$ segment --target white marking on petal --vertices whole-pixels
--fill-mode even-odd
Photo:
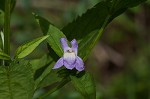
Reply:
[[[68,49],[64,54],[64,56],[63,56],[65,61],[69,64],[71,65],[74,64],[75,60],[76,60],[76,56],[74,51],[72,49]]]

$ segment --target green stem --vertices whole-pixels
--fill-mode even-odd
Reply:
[[[39,99],[45,99],[45,97],[52,93],[61,88],[71,80],[67,78],[65,79],[64,79],[59,83],[61,84],[59,84],[53,88],[43,95],[38,98]]]
[[[11,6],[11,0],[5,0],[5,10],[4,23],[4,52],[9,55],[10,55],[10,18],[11,14],[10,16]],[[7,64],[7,62],[4,63]]]

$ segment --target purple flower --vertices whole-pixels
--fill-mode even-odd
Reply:
[[[74,39],[70,42],[72,46],[73,47],[70,47],[68,46],[66,38],[61,38],[60,40],[62,47],[64,51],[63,57],[60,58],[56,63],[53,68],[54,69],[56,69],[62,67],[64,65],[66,68],[71,70],[75,68],[79,71],[83,71],[84,69],[84,64],[82,59],[78,56],[77,57],[78,48],[78,44],[76,40]]]

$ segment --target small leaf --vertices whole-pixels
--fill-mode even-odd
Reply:
[[[16,51],[15,58],[22,58],[30,54],[39,44],[47,38],[49,37],[49,35],[45,35],[47,36],[40,37],[36,39],[34,39],[34,40],[19,47],[18,48]]]
[[[11,59],[10,56],[1,51],[0,52],[0,59],[6,60],[10,60]]]
[[[63,32],[59,30],[59,29],[54,26],[49,22],[45,19],[40,16],[34,14],[34,16],[41,28],[44,35],[50,35],[48,39],[47,40],[47,41],[50,46],[55,52],[58,56],[62,56],[63,52],[60,42],[60,38],[65,37],[66,37],[63,33]]]
[[[18,61],[14,61],[9,65],[11,66],[0,66],[0,99],[32,99],[34,91],[34,82],[32,69],[30,64],[29,63],[29,62],[22,60]]]
[[[93,80],[93,78],[91,74],[87,72],[81,72],[76,76],[70,76],[71,80],[71,82],[77,91],[81,93],[84,97],[86,99],[96,99],[96,93],[95,84]]]

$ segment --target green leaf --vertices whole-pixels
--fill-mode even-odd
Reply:
[[[50,46],[55,52],[58,56],[62,56],[63,54],[63,50],[60,43],[60,38],[65,37],[67,37],[62,33],[64,32],[62,32],[57,28],[54,26],[49,22],[45,19],[39,16],[34,14],[34,16],[41,28],[44,35],[50,35],[47,40],[47,41]]]
[[[50,94],[56,91],[61,88],[71,80],[69,79],[62,79],[62,81],[55,83],[50,86],[51,87],[48,92],[44,93],[43,95],[38,98],[40,99],[45,99],[45,97],[46,97]]]
[[[93,78],[91,74],[87,72],[81,72],[76,76],[70,76],[71,80],[71,82],[77,91],[81,93],[84,97],[86,99],[96,99],[96,93],[95,84]]]
[[[15,58],[22,58],[30,54],[39,44],[47,38],[48,38],[49,35],[45,35],[47,36],[40,37],[36,39],[34,39],[34,40],[19,47],[18,48],[16,51]]]
[[[34,87],[33,72],[30,64],[29,63],[29,62],[22,60],[18,61],[15,61],[10,64],[10,66],[0,66],[0,87],[1,85],[0,90],[0,99],[32,99],[34,91]]]
[[[35,72],[40,69],[46,66],[46,65],[51,63],[51,61],[53,61],[49,54],[44,54],[46,55],[42,55],[44,56],[39,59],[36,59],[30,60],[30,64],[31,64],[34,71]]]
[[[43,83],[43,81],[47,75],[51,72],[51,68],[52,69],[54,65],[54,61],[51,61],[51,62],[45,65],[44,66],[44,67],[39,69],[38,71],[37,69],[37,73],[40,72],[39,76],[38,74],[35,74],[35,88],[37,89],[41,87],[39,85],[42,81]],[[46,85],[45,84],[45,86],[46,86]]]
[[[49,55],[48,53],[46,56],[45,54],[42,58],[38,59],[30,60],[30,64],[32,65],[32,68],[34,72],[35,87],[35,89],[36,91],[39,87],[40,89],[39,85],[48,74],[49,73],[50,73],[53,66],[54,61],[53,60]]]
[[[50,59],[52,61],[48,61],[49,57],[47,60],[46,57],[47,57],[49,56],[45,56],[40,59],[41,61],[41,62],[39,62],[36,60],[37,61],[31,62],[33,65],[33,66],[37,64],[33,62],[36,62],[38,62],[40,65],[42,62],[42,59],[45,65],[40,66],[40,68],[36,70],[36,73],[34,74],[35,78],[34,76],[35,82],[35,90],[37,90],[44,87],[49,86],[50,86],[50,87],[49,91],[40,97],[40,99],[44,99],[42,98],[45,97],[50,94],[62,87],[71,80],[68,79],[68,78],[70,71],[66,69],[62,69],[62,68],[56,70],[52,70],[52,68],[54,65],[54,61]],[[45,59],[46,61],[43,60]],[[37,67],[36,65],[35,67]]]
[[[62,68],[58,68],[60,69],[52,70],[42,79],[44,80],[40,80],[42,81],[38,84],[38,88],[42,88],[50,85],[56,84],[62,81],[63,79],[68,78],[68,77],[70,74],[71,73],[70,70],[69,70]]]
[[[62,78],[58,76],[57,72],[59,71],[57,70],[52,70],[48,73],[46,73],[48,74],[44,76],[42,80],[38,83],[37,88],[42,88],[59,82],[63,79]],[[40,78],[41,78],[41,77],[40,76]]]
[[[76,72],[76,70],[69,70],[65,68],[60,68],[55,70],[51,70],[51,72],[46,75],[48,76],[45,76],[43,80],[38,84],[38,88],[42,88],[48,86],[49,86],[49,90],[41,96],[40,95],[40,99],[44,99],[44,97],[45,97],[61,88],[66,84],[69,82],[70,82],[70,75],[74,75]]]
[[[32,69],[34,70],[34,74],[35,86],[35,90],[36,90],[43,87],[50,85],[51,81],[50,83],[50,78],[51,80],[54,76],[55,75],[50,76],[52,75],[48,76],[51,72],[51,70],[54,65],[54,61],[50,56],[48,53],[47,55],[45,55],[39,59],[30,60],[30,64],[32,65]],[[45,77],[47,80],[47,85],[45,82]],[[43,86],[43,82],[44,80],[44,84]]]
[[[45,54],[42,58],[38,59],[32,60],[30,62],[34,71],[35,86],[35,90],[48,86],[53,86],[52,88],[53,92],[56,86],[57,87],[59,86],[60,89],[60,86],[59,85],[63,82],[66,77],[69,76],[70,72],[69,70],[61,68],[56,70],[52,70],[52,66],[53,67],[55,62],[54,61],[50,56],[48,53],[46,56]]]
[[[100,36],[102,32],[100,34],[98,30],[96,30],[90,33],[86,36],[84,36],[86,37],[82,39],[79,44],[79,48],[78,55],[85,61],[89,54],[95,44],[97,40],[96,38],[98,37],[98,33]]]
[[[127,8],[134,7],[147,0],[103,0],[97,4],[92,8],[90,9],[84,14],[76,19],[71,23],[70,23],[62,29],[63,32],[66,36],[69,41],[70,41],[75,38],[76,39],[78,40],[79,44],[79,50],[78,52],[80,57],[81,57],[85,60],[86,60],[88,55],[91,51],[93,47],[94,47],[101,35],[103,31],[107,25],[109,23],[115,18],[121,14],[126,11]]]
[[[0,52],[0,59],[7,60],[11,60],[10,56],[1,51]]]
[[[32,68],[34,69],[35,75],[34,73],[35,85],[35,90],[36,90],[40,88],[46,87],[47,86],[51,86],[51,88],[49,92],[49,93],[53,92],[62,87],[63,86],[61,86],[63,82],[63,85],[65,81],[65,85],[67,83],[66,80],[70,73],[70,70],[65,69],[61,68],[56,70],[52,70],[53,67],[55,62],[49,55],[45,55],[40,59],[38,59],[30,61],[31,65],[32,63]]]

